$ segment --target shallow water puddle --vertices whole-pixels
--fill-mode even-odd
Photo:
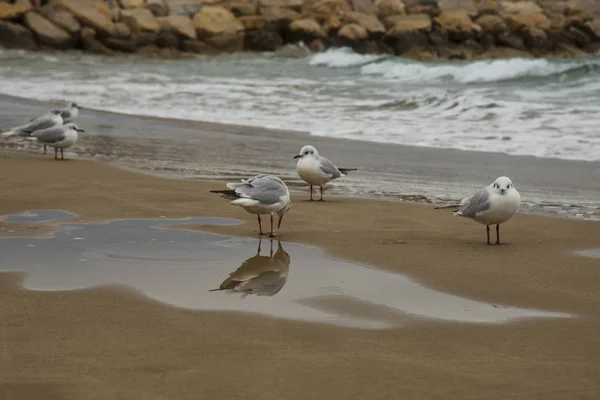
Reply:
[[[596,258],[600,258],[600,249],[593,249],[589,250],[581,251],[576,252],[577,254],[588,257]]]
[[[326,257],[317,248],[265,239],[241,238],[190,230],[157,228],[161,225],[196,224],[237,224],[237,220],[203,217],[184,219],[159,219],[153,220],[133,219],[87,224],[63,223],[56,225],[66,229],[44,238],[0,238],[0,247],[3,259],[0,270],[27,272],[24,287],[34,290],[73,290],[108,284],[122,284],[136,289],[152,299],[176,306],[200,310],[223,310],[253,312],[283,318],[375,329],[399,326],[419,320],[430,319],[464,322],[500,323],[516,318],[537,317],[569,317],[565,314],[499,306],[471,300],[427,288],[398,274]],[[12,222],[45,221],[73,216],[61,211],[43,210],[3,219]]]

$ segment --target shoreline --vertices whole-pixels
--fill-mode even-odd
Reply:
[[[340,166],[357,166],[359,170],[333,183],[328,190],[329,194],[374,199],[382,198],[442,205],[456,201],[503,175],[511,177],[523,197],[522,211],[571,218],[600,219],[596,196],[599,162],[511,155],[498,153],[433,148],[314,136],[304,132],[279,130],[208,122],[151,117],[85,109],[78,118],[78,123],[88,131],[73,148],[76,154],[84,158],[107,161],[131,169],[162,176],[188,179],[235,180],[259,173],[273,173],[281,176],[293,190],[306,190],[295,172],[292,157],[304,144],[313,144],[326,156]],[[53,103],[0,94],[0,105],[6,112],[0,119],[0,128],[18,125],[36,115],[46,112]],[[1,141],[0,146],[36,152],[38,147],[30,141],[20,146],[13,141]]]

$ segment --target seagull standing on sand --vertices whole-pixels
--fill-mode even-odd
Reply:
[[[78,132],[86,132],[82,129],[78,128],[76,124],[72,123],[67,123],[69,124],[49,128],[33,132],[30,137],[37,139],[41,143],[55,148],[55,160],[58,160],[58,151],[60,148],[61,160],[64,160],[64,149],[72,146],[78,139]]]
[[[286,184],[277,176],[261,174],[253,177],[246,180],[242,179],[241,183],[228,183],[227,186],[230,190],[212,190],[209,192],[223,194],[224,198],[232,199],[231,204],[240,206],[249,213],[257,215],[260,235],[262,236],[261,215],[270,215],[270,228],[269,237],[274,237],[273,228],[273,215],[278,213],[279,219],[277,228],[279,229],[281,225],[283,217],[291,208],[291,201],[289,191]]]
[[[63,120],[61,111],[57,109],[52,109],[47,113],[39,117],[33,119],[28,123],[11,129],[1,134],[2,137],[21,136],[30,136],[34,132],[40,130],[57,126],[63,125]]]
[[[278,240],[278,250],[273,255],[273,241],[270,239],[270,251],[269,256],[260,256],[262,240],[260,238],[256,255],[245,260],[240,267],[229,275],[229,277],[222,282],[218,289],[213,289],[209,291],[226,291],[232,293],[236,292],[241,293],[243,298],[250,294],[261,296],[272,296],[278,293],[286,283],[289,271],[290,257]]]
[[[321,197],[319,201],[323,201],[323,186],[330,181],[346,175],[348,171],[353,171],[358,168],[338,168],[329,159],[320,156],[316,148],[310,145],[302,147],[299,154],[292,158],[299,159],[296,168],[297,172],[301,179],[310,184],[310,201],[313,201],[313,185],[320,186],[320,191]]]
[[[499,225],[509,220],[518,210],[520,205],[521,199],[520,195],[509,178],[503,176],[496,179],[493,184],[492,183],[473,195],[462,199],[458,206],[435,207],[438,209],[443,208],[458,208],[454,211],[454,215],[469,218],[485,225],[487,234],[487,244],[490,245],[490,225],[496,225],[496,244],[500,244]]]

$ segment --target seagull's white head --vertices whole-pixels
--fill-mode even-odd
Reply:
[[[510,191],[514,189],[514,186],[511,180],[507,177],[502,176],[502,177],[497,178],[492,185],[492,190],[497,194],[504,195],[508,193]]]
[[[74,123],[68,123],[63,126],[71,130],[74,130],[78,132],[85,132],[85,130],[78,128],[76,124]]]
[[[306,145],[301,149],[299,154],[293,157],[295,159],[299,158],[312,157],[317,157],[320,155],[315,147],[310,145]]]

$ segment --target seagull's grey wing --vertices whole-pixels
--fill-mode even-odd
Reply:
[[[13,129],[13,131],[19,131],[27,133],[31,133],[40,130],[52,127],[56,125],[56,121],[52,114],[47,114],[42,116],[35,119],[27,124]]]
[[[264,204],[273,204],[279,202],[281,197],[287,195],[287,188],[281,179],[272,175],[265,175],[263,176],[255,177],[235,190],[241,197],[247,197],[255,199]]]
[[[486,188],[469,197],[462,200],[458,211],[462,216],[469,217],[475,217],[480,213],[485,211],[489,209],[491,205],[490,194]]]
[[[318,160],[317,161],[320,168],[324,173],[330,175],[334,179],[338,178],[342,176],[342,174],[336,166],[329,160],[323,157],[319,156]]]
[[[54,127],[49,128],[33,132],[30,136],[37,138],[41,142],[50,144],[58,142],[65,138],[65,130],[63,126],[59,125]]]

